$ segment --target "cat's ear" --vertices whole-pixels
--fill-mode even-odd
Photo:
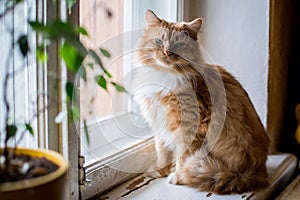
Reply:
[[[146,17],[147,27],[154,27],[158,25],[161,21],[162,20],[158,18],[153,11],[149,10],[147,10],[146,13]]]
[[[194,20],[185,24],[191,29],[197,33],[198,33],[201,27],[203,20],[200,18],[198,18]]]

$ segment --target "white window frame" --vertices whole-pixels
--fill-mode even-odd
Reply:
[[[124,144],[121,149],[113,152],[107,156],[90,161],[84,165],[85,173],[85,185],[81,187],[81,196],[86,199],[94,196],[119,184],[137,175],[147,169],[155,160],[154,142],[152,137],[144,140],[133,140]],[[147,8],[151,8],[151,5],[146,4],[142,5],[140,0],[124,0],[124,31],[129,31],[143,28],[143,24],[136,20],[138,16],[143,22],[144,18],[145,12],[140,13],[139,11],[142,10],[146,11]],[[168,0],[163,3],[166,3],[170,9],[167,16],[162,17],[173,21],[182,21],[184,12],[185,0]],[[100,122],[102,127],[108,126],[107,127],[113,126],[116,120],[124,124],[124,120],[128,120],[130,113],[124,113],[117,116],[107,118]],[[98,130],[95,127],[99,126],[99,124],[90,124],[88,127],[90,133]],[[143,152],[152,152],[151,156],[142,157]],[[116,170],[116,165],[121,168],[126,170],[122,171]],[[82,128],[81,133],[81,137],[84,141],[84,132]],[[96,151],[101,151],[106,148],[101,148]],[[156,0],[158,4],[163,1]],[[125,68],[128,72],[131,68]],[[147,1],[151,4],[154,1]],[[171,20],[169,16],[173,16]],[[127,170],[131,172],[124,172]],[[142,15],[141,17],[136,15]],[[118,140],[112,142],[118,142]],[[94,154],[98,152],[93,152]]]

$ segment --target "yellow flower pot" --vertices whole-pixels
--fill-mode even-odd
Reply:
[[[19,148],[15,151],[17,155],[28,155],[32,157],[44,157],[49,160],[58,165],[60,167],[55,171],[46,175],[30,179],[13,182],[0,183],[0,200],[20,200],[18,199],[27,200],[68,200],[68,187],[67,176],[68,162],[59,154],[53,151],[48,150],[36,149],[27,149]],[[0,151],[4,151],[1,148]]]

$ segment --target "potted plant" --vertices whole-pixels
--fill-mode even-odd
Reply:
[[[53,151],[38,149],[30,149],[18,148],[18,145],[26,133],[33,135],[34,131],[31,125],[31,121],[21,124],[21,125],[11,121],[11,107],[8,97],[8,84],[9,80],[12,76],[8,69],[9,66],[1,66],[4,70],[3,93],[1,94],[5,110],[0,114],[5,116],[3,118],[4,129],[0,131],[0,199],[28,199],[32,200],[37,199],[48,199],[63,200],[68,199],[68,189],[67,178],[68,162],[59,154]],[[38,21],[28,21],[32,30],[43,36],[48,45],[54,42],[59,44],[61,59],[64,61],[68,71],[74,74],[78,73],[83,80],[86,80],[85,66],[83,66],[83,61],[86,56],[90,55],[94,61],[103,71],[96,83],[101,87],[106,89],[107,82],[113,85],[120,92],[126,91],[122,86],[107,80],[112,78],[111,74],[104,68],[100,57],[95,51],[85,48],[79,39],[79,35],[87,35],[85,29],[73,25],[67,22],[56,19],[45,24]],[[66,104],[70,119],[79,118],[79,109],[72,103],[74,90],[74,84],[69,80],[65,85],[67,97]],[[19,49],[25,60],[30,48],[28,40],[28,36],[23,34],[19,36],[18,40],[14,42],[12,37],[12,49]],[[0,15],[0,19],[9,14],[12,10],[23,2],[22,0],[7,0],[2,3],[6,6]],[[45,53],[45,43],[43,43],[36,48],[37,57],[44,62],[47,57]],[[110,57],[110,53],[103,49],[100,50],[103,56]],[[77,1],[67,1],[69,9]],[[83,122],[85,127],[86,135],[88,136],[85,119]],[[12,140],[16,141],[13,145],[9,145]],[[37,112],[44,112],[43,109]],[[12,59],[8,57],[7,60]]]
[[[61,200],[68,199],[67,176],[68,162],[59,154],[53,151],[40,149],[33,149],[18,148],[14,149],[8,149],[9,154],[13,153],[13,157],[9,159],[9,163],[1,166],[1,172],[5,172],[11,176],[5,177],[5,175],[1,174],[1,178],[7,178],[0,182],[0,198],[8,200],[25,199],[32,199],[30,200],[39,199],[56,199]],[[0,153],[3,154],[4,149],[2,149]]]

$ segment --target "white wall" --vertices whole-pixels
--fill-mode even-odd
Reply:
[[[222,65],[238,79],[247,91],[264,125],[266,125],[267,109],[267,86],[268,64],[268,44],[269,0],[195,0],[191,5],[192,12],[190,14],[190,18],[200,17],[204,19],[204,23],[202,28],[202,32],[200,35],[203,46],[208,52],[214,63]]]

